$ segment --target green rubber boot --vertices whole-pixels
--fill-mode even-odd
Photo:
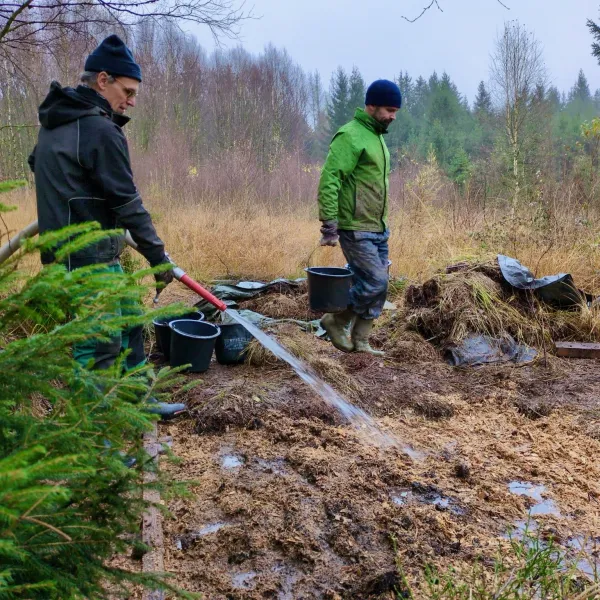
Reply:
[[[353,352],[354,346],[350,338],[346,329],[355,315],[350,309],[347,309],[339,313],[328,313],[323,316],[320,323],[327,333],[333,345],[338,349],[345,352]]]
[[[357,352],[369,353],[375,356],[384,356],[384,352],[372,348],[369,343],[369,337],[375,320],[369,319],[365,319],[357,316],[352,329],[351,338],[354,347],[354,351]]]

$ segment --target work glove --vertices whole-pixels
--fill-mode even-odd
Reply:
[[[335,220],[326,220],[322,221],[322,225],[320,229],[322,236],[320,240],[320,246],[337,246],[339,238],[338,231],[338,222]]]
[[[170,283],[174,280],[174,274],[172,269],[171,269],[157,273],[154,273],[156,284],[156,299],[157,299],[162,290]],[[173,265],[173,264],[167,257],[161,264],[166,264]]]

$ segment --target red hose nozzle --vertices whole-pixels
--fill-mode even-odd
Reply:
[[[220,311],[224,311],[228,308],[226,304],[211,293],[198,283],[189,277],[183,270],[176,266],[173,270],[175,278],[215,307]]]

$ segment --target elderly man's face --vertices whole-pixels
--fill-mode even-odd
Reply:
[[[136,105],[136,98],[139,88],[140,82],[134,79],[123,76],[114,76],[114,80],[110,81],[109,75],[104,72],[98,73],[97,84],[97,91],[106,98],[115,113],[124,114],[127,109]]]
[[[365,108],[366,112],[376,120],[382,125],[387,128],[395,119],[397,113],[399,109],[396,107],[385,107],[381,106],[367,105]]]

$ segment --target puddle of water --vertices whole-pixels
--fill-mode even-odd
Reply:
[[[431,503],[437,506],[439,506],[443,508],[449,508],[450,504],[450,499],[446,497],[440,496],[435,496],[431,501]]]
[[[258,574],[254,571],[249,571],[232,575],[232,584],[234,588],[241,589],[251,589],[254,585],[253,580]]]
[[[396,446],[415,460],[414,450],[405,444],[400,443],[394,436],[382,430],[368,414],[361,409],[353,405],[346,400],[328,384],[324,382],[312,368],[294,356],[274,339],[259,328],[244,318],[236,310],[228,309],[224,312],[240,324],[250,333],[266,348],[277,357],[290,365],[301,379],[307,383],[326,403],[334,408],[359,430],[365,434],[365,438],[382,447]]]
[[[464,509],[458,505],[456,501],[450,497],[444,496],[432,490],[424,488],[423,486],[418,486],[415,490],[408,488],[401,488],[393,490],[390,494],[393,503],[399,506],[405,506],[415,502],[439,506],[441,509],[448,510],[454,514],[461,515],[465,513]]]
[[[595,539],[582,536],[575,536],[568,539],[566,543],[567,548],[574,552],[574,564],[581,573],[593,580],[600,579],[600,538]]]
[[[508,484],[509,491],[514,494],[528,497],[536,502],[529,511],[532,516],[539,515],[549,515],[560,516],[560,511],[553,500],[548,498],[544,498],[543,495],[547,490],[543,484],[532,484],[534,483],[515,480]]]
[[[523,495],[531,498],[539,502],[543,501],[542,493],[546,491],[545,486],[541,484],[535,484],[528,482],[519,481],[515,480],[510,482],[508,486],[511,493],[518,495]]]
[[[259,468],[265,471],[278,475],[287,475],[288,473],[286,467],[286,463],[284,458],[278,458],[273,460],[269,460],[257,458],[256,462]]]
[[[229,523],[223,522],[215,522],[203,526],[198,531],[187,533],[175,539],[175,544],[178,550],[183,550],[189,548],[195,542],[193,541],[216,532],[225,527],[229,526]]]
[[[554,501],[551,499],[546,499],[530,508],[530,513],[532,516],[539,515],[549,515],[560,516],[560,512]]]
[[[277,595],[277,600],[295,600],[294,590],[294,586],[300,578],[300,574],[294,568],[281,564],[277,564],[272,567],[272,572],[281,574],[282,578],[280,582],[280,589]]]
[[[410,503],[413,499],[413,495],[411,491],[406,489],[407,490],[398,490],[391,493],[391,498],[394,504],[401,506],[404,506]]]
[[[204,526],[198,530],[197,535],[201,537],[214,533],[227,526],[227,523],[223,522],[217,522],[209,524]]]
[[[221,461],[222,468],[228,470],[235,469],[243,466],[244,462],[242,457],[235,455],[231,454],[227,454],[222,456]]]
[[[528,520],[517,520],[510,529],[508,533],[502,537],[508,538],[511,537],[518,540],[522,540],[526,534],[531,534],[537,530],[537,525],[536,521]]]
[[[578,535],[569,538],[561,544],[554,542],[557,550],[553,555],[559,558],[562,571],[570,571],[574,565],[579,573],[594,581],[600,579],[600,559],[598,558],[600,550],[600,538],[591,538]],[[538,543],[540,548],[548,548],[547,542],[538,539],[538,523],[533,520],[520,520],[515,522],[509,533],[502,536],[506,539],[510,538],[520,541],[524,540],[527,547]],[[564,553],[563,557],[559,552]]]

